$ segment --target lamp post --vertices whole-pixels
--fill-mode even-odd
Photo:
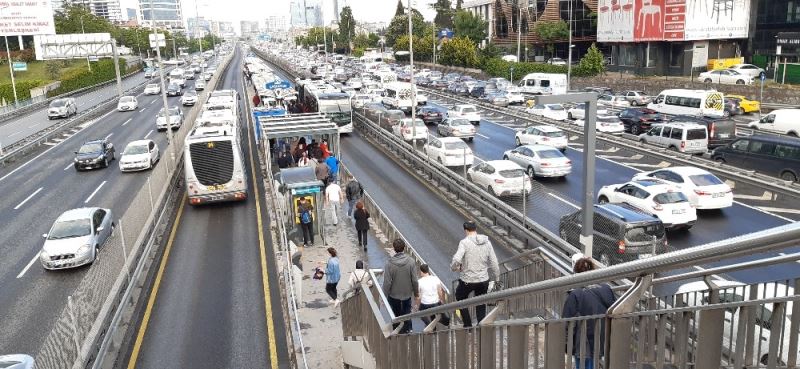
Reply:
[[[10,76],[12,84],[12,88],[14,99],[14,106],[17,107],[18,105],[18,97],[15,84],[15,80],[13,68],[13,64],[11,58],[9,44],[7,35],[4,35],[5,44],[7,53],[7,57],[9,66]],[[0,7],[0,10],[7,9],[8,5]]]
[[[198,40],[199,50],[202,58],[203,51],[202,44],[202,38],[197,36],[199,36],[199,19],[198,1],[196,0],[195,1],[196,18],[195,25],[195,36]],[[202,61],[200,65],[201,67],[201,77],[205,72],[205,67],[204,69],[205,61]]]
[[[80,17],[80,21],[82,34],[85,34],[83,18],[85,17],[82,14]],[[87,62],[87,65],[90,72],[92,71],[89,55],[88,54],[86,58]]]
[[[412,1],[408,0],[408,13],[409,45],[410,71],[411,93],[411,114],[412,136],[412,144],[415,150],[416,148],[416,125],[415,121],[416,99],[416,90],[414,74],[413,40],[413,21],[412,23],[413,14]]]
[[[572,17],[573,19],[572,8],[572,1],[574,0],[569,0],[568,5],[568,20],[569,26],[568,49],[568,58],[567,65],[568,63],[567,82],[567,91],[570,91],[571,87],[571,75],[572,55],[572,51],[573,47],[572,42],[573,26]]]
[[[522,30],[521,26],[522,8],[520,2],[522,1],[518,0],[517,5],[519,13],[518,18],[518,22],[517,29],[518,27],[517,49],[517,54],[516,52],[518,62],[521,61],[521,57],[520,53],[521,49],[521,38]]]
[[[170,151],[170,154],[173,164],[176,158],[174,137],[172,131],[172,125],[171,118],[169,114],[169,108],[166,94],[164,70],[160,52],[160,44],[159,35],[156,31],[153,4],[153,0],[150,0],[151,25],[154,42],[155,44],[158,67],[159,74],[164,116],[167,122],[167,129],[168,143]]]

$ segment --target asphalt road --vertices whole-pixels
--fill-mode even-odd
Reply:
[[[148,172],[120,173],[117,161],[111,163],[109,168],[77,173],[72,166],[74,153],[83,142],[107,137],[115,146],[118,158],[128,142],[145,138],[154,139],[162,153],[167,152],[166,133],[155,131],[155,118],[158,110],[163,107],[161,96],[138,96],[139,110],[131,112],[110,111],[96,120],[83,124],[82,128],[29,161],[0,176],[0,191],[6,195],[0,198],[0,222],[7,231],[0,234],[0,290],[2,294],[0,301],[0,332],[0,353],[36,353],[55,320],[65,305],[67,297],[73,292],[91,266],[70,270],[46,272],[37,261],[43,241],[41,235],[47,232],[57,217],[66,210],[88,206],[110,207],[116,217],[121,216],[131,203],[136,192],[146,184]],[[180,104],[178,97],[169,98],[170,104]]]
[[[134,345],[125,366],[130,362],[139,368],[288,368],[286,338],[279,287],[270,239],[262,187],[258,187],[263,225],[257,222],[256,194],[251,186],[248,201],[241,203],[228,203],[195,207],[186,205],[179,222],[154,305],[143,312],[150,320],[141,342]],[[240,52],[231,61],[222,85],[222,89],[236,89],[242,94],[241,66],[242,57]],[[256,164],[258,155],[245,144],[244,149],[249,183],[252,187],[253,174],[250,165],[250,156]],[[261,247],[265,247],[268,283],[262,278]],[[248,127],[243,125],[242,136],[252,143],[253,132],[244,132]],[[256,172],[257,182],[262,183],[260,173]],[[272,306],[270,310],[265,309],[268,300]],[[260,231],[265,244],[260,245]]]
[[[58,120],[49,120],[47,116],[47,106],[37,110],[8,121],[0,123],[0,144],[4,147],[8,146],[21,140],[28,136],[44,129],[54,124],[58,123]],[[117,85],[114,83],[93,91],[74,96],[77,106],[79,114],[83,111],[92,107],[109,98],[117,95]],[[145,82],[144,73],[138,73],[122,80],[122,89],[123,91]]]

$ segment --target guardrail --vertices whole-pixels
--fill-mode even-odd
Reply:
[[[794,197],[800,197],[800,183],[794,183],[770,176],[724,164],[689,154],[685,154],[637,141],[626,142],[618,136],[597,132],[597,140],[609,145],[661,160],[681,165],[694,166],[707,170],[723,178],[755,186],[774,193]],[[425,88],[420,88],[422,91],[461,103],[479,106],[484,109],[500,113],[522,121],[534,124],[542,124],[553,125],[571,134],[584,135],[582,130],[563,122],[541,117],[536,117],[520,110],[508,108],[502,108],[483,102],[452,95]]]

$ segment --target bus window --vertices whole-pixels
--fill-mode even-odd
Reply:
[[[550,81],[548,80],[541,80],[540,82],[540,86],[543,87],[550,87]]]
[[[665,98],[665,96],[663,95],[658,95],[658,96],[655,101],[655,103],[660,104],[664,102]]]
[[[525,82],[527,86],[536,86],[536,80],[532,79],[528,79],[530,80],[526,80]]]

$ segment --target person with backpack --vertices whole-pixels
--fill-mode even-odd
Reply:
[[[353,211],[358,200],[359,200],[363,197],[364,193],[363,187],[361,185],[355,178],[352,178],[346,186],[345,192],[348,203],[348,209],[347,213],[349,217],[353,216]]]
[[[446,297],[441,280],[430,273],[430,267],[426,264],[419,266],[420,274],[418,281],[419,295],[416,300],[420,312],[421,311],[442,305]],[[441,313],[439,323],[449,327],[450,319],[447,313]],[[421,318],[426,326],[432,322],[435,316]]]
[[[362,246],[365,252],[367,250],[368,232],[370,228],[369,222],[368,220],[370,216],[369,212],[365,209],[362,201],[358,201],[356,205],[356,210],[353,216],[355,220],[355,227],[357,232],[358,240],[358,245]]]
[[[339,167],[339,160],[332,154],[331,153],[324,161],[328,168],[329,174],[329,180],[334,182],[337,178]]]
[[[562,318],[573,318],[583,316],[604,315],[610,307],[616,300],[616,296],[608,284],[603,283],[574,289],[569,291],[562,311]],[[585,345],[583,349],[583,363],[581,367],[581,329],[584,325],[582,321],[573,321],[573,351],[567,354],[573,354],[576,369],[594,369],[594,358],[595,336],[600,340],[599,347],[603,349],[604,326],[603,321],[600,322],[600,332],[595,332],[595,319],[586,320]],[[594,270],[595,266],[591,259],[586,257],[576,259],[573,268],[575,274]],[[569,332],[569,324],[566,331]]]
[[[458,249],[451,262],[451,269],[455,272],[459,272],[459,278],[455,293],[456,300],[463,300],[469,297],[470,293],[474,293],[474,297],[486,294],[491,280],[496,280],[499,276],[499,264],[491,243],[487,236],[477,234],[477,224],[472,221],[467,221],[462,225],[467,236],[459,242]],[[459,309],[465,329],[472,326],[472,320],[468,309]],[[478,323],[486,317],[486,305],[477,305],[475,309]]]
[[[303,246],[313,246],[314,242],[313,215],[312,213],[314,208],[313,207],[306,197],[301,197],[299,200],[298,207],[301,229],[302,227],[303,239]]]
[[[373,285],[372,281],[368,278],[368,272],[365,270],[363,261],[357,260],[355,264],[355,270],[349,274],[348,285],[351,290],[357,287],[362,283],[366,282],[369,287]]]

